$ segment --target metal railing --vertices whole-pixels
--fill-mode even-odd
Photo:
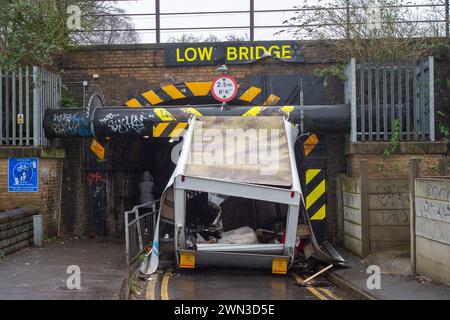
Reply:
[[[106,28],[91,30],[76,30],[75,33],[84,32],[118,32],[135,31],[139,33],[155,33],[155,43],[161,43],[161,33],[167,33],[172,35],[177,32],[185,33],[227,30],[248,30],[250,42],[255,40],[255,31],[259,29],[271,29],[275,31],[285,30],[291,28],[320,28],[326,26],[335,26],[339,25],[335,23],[312,23],[312,22],[296,24],[275,23],[273,24],[258,24],[257,21],[267,19],[255,19],[264,14],[274,14],[279,13],[297,15],[303,15],[313,11],[317,12],[332,11],[341,12],[342,19],[349,25],[364,23],[352,21],[351,16],[355,10],[368,10],[368,7],[351,5],[349,1],[346,6],[331,5],[325,6],[308,6],[278,9],[257,9],[255,6],[255,0],[248,0],[249,4],[249,10],[207,11],[173,12],[161,12],[160,0],[149,0],[149,2],[154,1],[154,10],[148,12],[130,13],[92,14],[87,16],[104,17],[117,16],[142,19],[148,16],[151,27],[129,28]],[[379,5],[379,10],[386,10],[399,9],[409,11],[411,17],[405,20],[394,21],[400,24],[409,23],[419,26],[434,26],[438,25],[440,30],[444,30],[439,36],[449,36],[449,0],[443,0],[431,3],[415,4],[408,3],[397,5]],[[161,19],[167,18],[184,17],[188,16],[193,18],[211,15],[241,15],[240,22],[246,21],[237,25],[210,25],[190,26],[176,25],[173,23],[168,27],[162,26]],[[279,20],[289,20],[286,16]],[[382,25],[387,22],[379,21]]]
[[[347,76],[346,85],[346,102],[351,105],[351,141],[386,141],[396,137],[400,140],[424,140],[435,141],[434,110],[434,57],[429,58],[415,62],[396,62],[380,63],[376,62],[358,63],[353,58],[346,69]]]
[[[128,266],[142,254],[144,250],[152,245],[153,237],[157,222],[157,215],[159,208],[159,200],[149,202],[135,206],[134,206],[132,210],[124,212],[125,231],[126,251],[126,259]]]
[[[61,97],[61,77],[57,74],[51,72],[42,68],[35,66],[31,68],[27,67],[12,71],[6,71],[0,67],[0,145],[37,146],[49,146],[50,142],[47,140],[43,131],[43,119],[45,110],[59,108]]]

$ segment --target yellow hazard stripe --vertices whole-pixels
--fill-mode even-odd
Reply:
[[[273,94],[270,94],[264,102],[263,105],[273,105],[277,103],[280,99],[281,98]]]
[[[284,106],[279,109],[287,116],[289,116],[290,113],[294,110],[294,106]]]
[[[257,87],[253,87],[253,86],[249,88],[239,97],[239,100],[250,102],[259,94],[262,92],[262,89]]]
[[[318,139],[316,134],[312,134],[305,140],[304,145],[305,156],[308,156],[312,151],[314,149],[318,142]]]
[[[155,126],[153,126],[153,137],[160,137],[161,135],[164,131],[169,125],[169,122],[163,122],[165,123],[160,123]]]
[[[166,121],[174,121],[176,120],[169,111],[168,111],[164,108],[154,108],[153,110],[156,115],[161,119],[159,120]]]
[[[173,99],[180,99],[185,98],[185,95],[173,85],[167,85],[160,88],[163,90]]]
[[[242,115],[244,117],[258,116],[258,115],[261,111],[263,107],[259,106],[256,106],[251,108]]]
[[[326,204],[324,204],[317,212],[313,214],[313,216],[309,219],[312,220],[321,220],[325,219],[326,215]]]
[[[193,115],[199,117],[203,115],[195,108],[191,107],[187,107],[185,108],[181,108],[181,110],[185,113]]]
[[[194,96],[205,96],[209,93],[211,85],[211,81],[207,82],[185,82],[186,86],[187,86]]]
[[[150,104],[155,105],[160,103],[164,101],[152,90],[151,90],[142,94],[142,95]]]
[[[307,184],[316,176],[321,172],[321,169],[308,169],[306,172],[306,184]]]
[[[138,108],[142,107],[142,106],[138,100],[134,98],[126,102],[126,105],[131,108]]]
[[[181,135],[186,127],[187,127],[188,123],[186,122],[179,122],[174,129],[169,135],[169,137],[177,137]]]
[[[306,201],[307,209],[309,209],[314,202],[325,192],[325,180],[322,180],[317,187],[308,194],[307,197]]]

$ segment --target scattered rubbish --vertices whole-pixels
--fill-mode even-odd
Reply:
[[[345,263],[345,260],[338,252],[328,241],[324,241],[322,244],[322,245],[328,254],[330,255],[336,260],[340,262]]]
[[[258,241],[256,233],[253,229],[247,226],[245,226],[240,228],[225,232],[223,234],[220,240],[219,241],[220,244],[254,244],[258,243]]]
[[[333,267],[333,264],[331,264],[317,272],[313,275],[302,281],[303,282],[298,284],[303,285],[307,286],[306,285],[311,281],[319,275]]]
[[[432,281],[432,280],[424,276],[416,276],[415,280],[416,279],[419,283],[427,283]]]

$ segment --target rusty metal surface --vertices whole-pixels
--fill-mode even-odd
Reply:
[[[292,177],[287,138],[282,117],[200,117],[196,123],[191,143],[190,156],[185,172],[187,176],[205,177],[213,179],[277,186],[288,187],[292,185]]]

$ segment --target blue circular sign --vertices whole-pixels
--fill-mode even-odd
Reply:
[[[23,183],[27,183],[31,181],[33,178],[33,170],[32,166],[28,163],[24,162],[20,162],[14,166],[13,173],[14,178],[15,182],[19,184]]]

